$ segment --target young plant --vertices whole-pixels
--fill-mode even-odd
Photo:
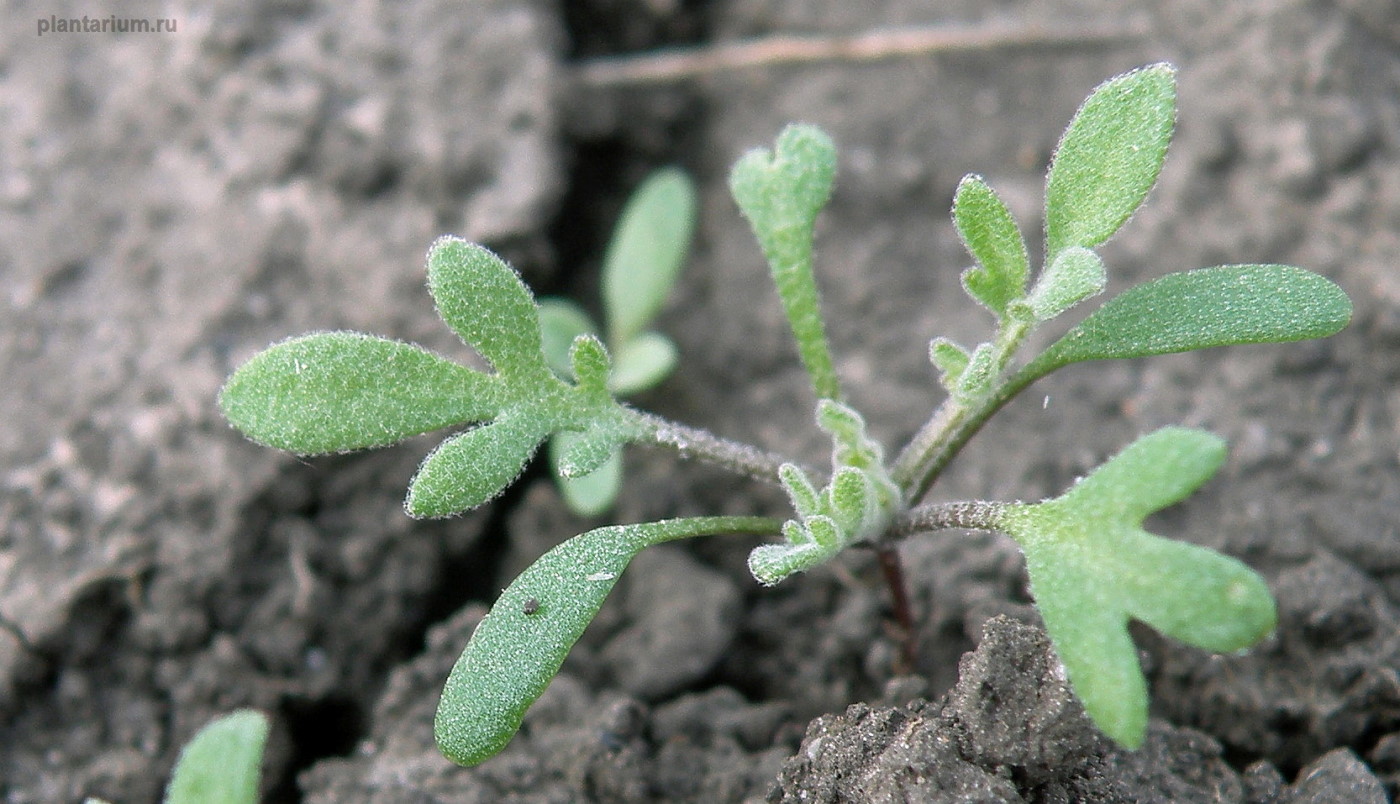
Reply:
[[[600,337],[614,359],[607,387],[617,397],[625,397],[655,387],[671,373],[677,363],[677,351],[671,340],[647,328],[670,294],[686,258],[694,227],[696,196],[692,181],[678,168],[666,168],[653,172],[628,200],[607,248],[602,267],[602,299],[606,326],[604,334],[580,306],[565,298],[549,297],[538,300],[543,350],[550,367],[562,378],[574,380],[569,354],[576,337],[587,334]],[[563,499],[576,514],[596,517],[612,506],[622,483],[622,460],[618,452],[589,474],[574,476],[565,473],[563,461],[578,441],[571,431],[562,431],[549,439],[548,456]]]
[[[269,727],[267,716],[255,710],[240,710],[224,716],[205,726],[183,747],[165,791],[164,804],[257,804],[262,760]],[[102,800],[89,797],[83,804],[108,804]]]
[[[844,398],[825,337],[812,265],[813,222],[831,193],[837,156],[829,137],[811,126],[793,125],[781,133],[773,150],[748,153],[732,169],[730,189],[761,244],[817,398],[815,423],[833,439],[830,474],[824,477],[791,461],[617,403],[609,351],[590,333],[572,339],[567,380],[552,371],[543,349],[538,308],[515,272],[483,247],[443,237],[428,254],[429,287],[444,321],[493,365],[491,374],[470,369],[411,345],[354,333],[318,333],[274,345],[234,373],[220,397],[227,418],[255,441],[306,455],[378,446],[453,424],[476,425],[448,439],[426,458],[410,487],[406,507],[413,516],[446,517],[490,500],[515,478],[541,442],[564,432],[572,435],[560,462],[565,474],[584,475],[609,461],[626,442],[656,443],[784,487],[796,514],[787,522],[747,517],[705,517],[601,528],[570,538],[541,557],[509,586],[477,629],[447,681],[437,714],[436,736],[445,755],[462,764],[480,763],[507,744],[634,554],[652,544],[711,533],[781,534],[783,540],[754,549],[748,565],[761,584],[772,584],[828,561],[853,544],[876,548],[900,610],[905,608],[896,544],[912,534],[947,528],[985,529],[1009,534],[1024,551],[1033,595],[1074,690],[1099,728],[1122,745],[1136,747],[1144,740],[1148,693],[1126,625],[1135,618],[1189,644],[1224,653],[1245,649],[1273,631],[1276,607],[1262,578],[1234,558],[1144,532],[1144,517],[1189,495],[1226,457],[1223,441],[1198,429],[1168,428],[1143,436],[1057,498],[1039,503],[985,502],[919,504],[940,473],[993,414],[1038,378],[1074,362],[1145,356],[1235,344],[1288,341],[1332,335],[1348,323],[1352,310],[1346,295],[1328,280],[1299,268],[1262,264],[1223,266],[1166,275],[1110,299],[1038,354],[1017,360],[1027,334],[1105,288],[1105,268],[1095,251],[1132,216],[1158,177],[1175,121],[1175,71],[1160,63],[1119,76],[1093,90],[1060,140],[1045,183],[1045,259],[1033,282],[1028,249],[1007,207],[981,178],[969,175],[956,190],[952,219],[976,264],[962,275],[964,288],[997,319],[994,336],[971,350],[937,337],[928,350],[948,395],[911,441],[890,462]]]

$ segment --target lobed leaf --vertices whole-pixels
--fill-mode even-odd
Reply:
[[[959,378],[968,367],[971,355],[963,348],[945,337],[938,337],[929,342],[929,360],[940,371],[940,381],[947,391],[951,391],[958,387]]]
[[[351,332],[324,332],[294,338],[265,349],[234,372],[220,393],[219,405],[230,422],[254,442],[304,455],[340,452],[392,444],[411,436],[463,422],[479,421],[496,415],[502,400],[500,383],[493,377],[452,362],[414,345]]]
[[[499,419],[495,422],[468,430],[445,441],[426,457],[411,483],[405,507],[408,514],[416,518],[436,518],[447,517],[478,506],[495,498],[518,477],[546,434],[537,423],[520,416]]]
[[[1136,210],[1157,180],[1171,136],[1175,117],[1175,69],[1168,64],[1156,64],[1115,77],[1094,90],[1075,115],[1059,142],[1046,180],[1046,263],[1051,264],[1063,249],[1073,246],[1092,248],[1111,238]]]
[[[1025,294],[1029,271],[1029,259],[1026,245],[1014,219],[1002,200],[980,176],[968,175],[960,183],[954,197],[953,218],[961,240],[979,265],[964,272],[962,276],[963,285],[969,295],[1000,317],[1004,317],[1007,305]]]
[[[510,584],[478,627],[447,679],[435,718],[435,735],[442,754],[462,765],[475,765],[501,751],[517,731],[529,706],[541,695],[633,557],[647,546],[676,539],[723,532],[770,533],[778,526],[772,519],[745,517],[709,517],[600,528],[577,536],[548,551]]]
[[[269,728],[267,716],[255,710],[241,710],[224,716],[205,726],[183,748],[165,793],[164,804],[255,804],[259,799],[259,781],[264,749]]]
[[[744,216],[748,219],[765,255],[803,362],[819,398],[840,398],[839,384],[831,361],[820,311],[820,300],[812,268],[813,235],[816,217],[831,195],[836,165],[836,149],[828,136],[815,126],[794,124],[781,131],[773,151],[751,150],[737,161],[730,174],[730,189]]]
[[[1138,357],[1238,344],[1290,341],[1329,336],[1341,330],[1350,320],[1352,309],[1346,294],[1329,280],[1301,268],[1279,265],[1242,265],[1216,267],[1171,274],[1135,287],[1110,300],[1034,359],[1021,374],[1033,379],[1070,363],[1101,359]]]
[[[792,234],[789,229],[810,230],[817,215],[830,198],[836,169],[836,148],[830,138],[816,126],[792,123],[781,132],[772,151],[756,149],[744,154],[733,167],[730,176],[731,193],[754,228],[765,251],[783,252],[789,250],[785,242]],[[802,242],[793,241],[800,251]]]
[[[1224,442],[1207,432],[1167,427],[1139,439],[1058,498],[1037,505],[1008,505],[997,515],[998,525],[1017,540],[1025,553],[1032,593],[1074,690],[1097,725],[1119,743],[1136,749],[1143,740],[1147,719],[1147,688],[1126,626],[1132,617],[1186,643],[1214,651],[1235,652],[1257,643],[1273,630],[1277,619],[1273,600],[1264,581],[1243,563],[1199,546],[1170,541],[1144,531],[1141,524],[1146,515],[1182,499],[1212,475],[1224,458]]]
[[[1076,696],[1098,728],[1118,744],[1137,749],[1144,739],[1148,718],[1148,689],[1123,610],[1095,582],[1094,575],[1080,563],[1064,560],[1060,554],[1048,551],[1025,549],[1026,562],[1035,604]]]
[[[866,423],[861,415],[853,408],[830,399],[821,399],[818,403],[815,419],[818,428],[833,438],[833,471],[848,466],[868,471],[883,471],[884,454],[882,445],[867,434]]]
[[[602,274],[602,296],[608,320],[609,343],[616,345],[628,342],[643,331],[666,301],[684,263],[692,237],[697,200],[694,186],[684,172],[674,167],[653,172],[628,200],[606,252]]]
[[[533,296],[515,271],[496,255],[482,246],[451,236],[438,238],[428,254],[429,287],[441,317],[466,343],[478,351],[500,374],[513,379],[538,379],[549,372],[543,353],[540,321]]]

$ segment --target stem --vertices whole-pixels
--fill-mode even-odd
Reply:
[[[937,409],[932,416],[920,429],[898,456],[891,469],[891,479],[900,486],[906,500],[917,500],[920,495],[914,493],[927,472],[926,467],[946,440],[949,433],[965,420],[968,410],[950,396]]]
[[[1008,507],[1008,503],[981,501],[964,501],[962,502],[929,504],[912,509],[897,520],[888,531],[891,540],[901,539],[916,533],[955,528],[991,531],[999,530],[1000,517]]]
[[[654,523],[660,532],[654,535],[649,541],[650,545],[700,536],[726,534],[760,535],[765,536],[776,534],[781,530],[782,521],[767,517],[741,516],[712,516],[675,519]]]
[[[891,592],[893,611],[900,630],[901,655],[896,670],[903,674],[913,672],[917,656],[917,632],[915,628],[912,608],[909,598],[900,555],[897,548],[893,546],[883,545],[876,548],[877,559],[883,576]]]
[[[779,485],[778,470],[784,463],[796,463],[776,453],[769,452],[752,445],[722,438],[706,430],[680,424],[649,413],[627,409],[646,438],[674,450],[683,458],[696,458],[759,481]],[[820,478],[821,472],[814,475]]]
[[[896,459],[890,474],[909,501],[916,501],[926,493],[941,472],[972,436],[1003,406],[1040,375],[1023,369],[996,385],[967,404],[952,397],[945,400]],[[996,369],[993,376],[1000,377],[1013,356],[1033,327],[1029,322],[1006,320],[998,329],[993,343],[996,351]]]

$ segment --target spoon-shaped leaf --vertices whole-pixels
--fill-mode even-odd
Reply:
[[[331,453],[388,445],[417,434],[460,423],[491,418],[501,405],[498,380],[409,344],[351,332],[327,332],[302,336],[272,346],[252,358],[232,375],[220,394],[220,406],[231,423],[255,442],[305,455]]]
[[[764,149],[749,151],[734,164],[729,181],[732,195],[750,223],[768,263],[803,362],[819,398],[839,399],[841,393],[821,320],[819,295],[813,272],[813,236],[816,217],[831,195],[836,166],[836,147],[825,133],[812,125],[793,124],[782,130],[772,152]]]
[[[1064,248],[1078,246],[1091,249],[1109,239],[1133,214],[1158,179],[1175,121],[1175,73],[1169,64],[1156,64],[1115,77],[1096,88],[1079,109],[1060,140],[1047,177],[1046,192],[1046,262],[1050,265]]]
[[[254,804],[258,801],[260,771],[269,725],[266,715],[254,710],[241,710],[222,717],[201,729],[183,749],[165,793],[165,804]]]
[[[1098,359],[1139,357],[1236,344],[1292,341],[1332,335],[1349,322],[1353,307],[1344,292],[1329,280],[1298,267],[1263,264],[1215,267],[1171,274],[1130,289],[1108,301],[1032,361],[1021,373],[1020,381],[1028,381],[1070,363]]]
[[[440,750],[450,759],[462,765],[478,764],[503,749],[517,731],[528,708],[544,691],[632,558],[646,546],[672,540],[716,533],[772,533],[779,527],[775,520],[752,517],[708,517],[599,528],[577,536],[548,551],[510,584],[478,627],[446,682],[435,720],[435,733]]]
[[[608,319],[608,340],[614,346],[629,342],[647,326],[667,299],[684,263],[694,228],[696,193],[692,183],[683,171],[674,167],[653,172],[628,200],[606,252],[602,274],[602,296]]]
[[[428,255],[429,287],[441,317],[466,343],[474,348],[507,378],[540,378],[550,374],[542,352],[541,331],[537,308],[532,295],[515,271],[496,255],[482,246],[454,237],[442,237],[435,242]]]
[[[417,518],[433,518],[448,517],[483,504],[496,497],[517,478],[547,433],[542,433],[537,423],[524,416],[502,418],[492,423],[474,428],[446,440],[425,458],[411,484],[405,504],[406,512]]]
[[[1134,749],[1143,742],[1147,718],[1147,692],[1127,628],[1130,617],[1144,622],[1179,640],[1213,651],[1232,652],[1252,646],[1273,630],[1277,618],[1273,601],[1264,580],[1241,562],[1199,546],[1166,540],[1142,530],[1143,517],[1188,495],[1211,475],[1225,458],[1225,443],[1207,432],[1169,427],[1139,439],[1057,499],[1034,505],[1008,505],[997,514],[998,526],[1016,539],[1024,551],[1033,595],[1074,690],[1097,725],[1115,741]]]

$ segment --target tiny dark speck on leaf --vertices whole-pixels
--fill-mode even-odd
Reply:
[[[525,615],[534,615],[539,611],[540,605],[539,601],[534,598],[530,598],[523,604],[523,611]]]

